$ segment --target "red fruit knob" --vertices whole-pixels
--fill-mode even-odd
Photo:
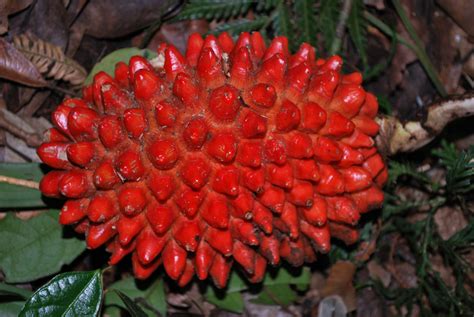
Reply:
[[[162,264],[166,273],[181,286],[190,282],[195,274],[200,279],[211,278],[218,287],[224,287],[235,262],[250,282],[262,282],[268,265],[278,265],[282,260],[296,266],[315,261],[320,253],[329,253],[333,237],[352,244],[358,240],[357,224],[362,214],[380,206],[384,199],[381,187],[387,181],[388,169],[373,142],[379,128],[374,119],[378,110],[377,99],[361,87],[361,73],[341,74],[342,60],[338,55],[323,59],[316,57],[314,48],[304,42],[295,54],[290,54],[286,37],[276,37],[267,47],[261,34],[244,32],[235,40],[227,33],[203,38],[198,34],[191,34],[184,56],[172,44],[160,43],[157,52],[162,63],[151,64],[142,56],[133,56],[128,63],[118,62],[113,77],[103,72],[96,73],[92,85],[83,88],[83,99],[66,99],[52,114],[53,127],[46,135],[47,141],[38,148],[40,159],[55,169],[43,177],[39,189],[47,196],[68,199],[60,213],[60,222],[84,234],[89,248],[97,248],[104,244],[111,255],[109,263],[114,265],[130,254],[134,276],[145,280]]]

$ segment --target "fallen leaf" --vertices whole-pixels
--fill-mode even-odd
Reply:
[[[468,223],[463,213],[460,209],[449,206],[445,206],[438,209],[434,215],[434,219],[437,229],[438,234],[440,235],[443,240],[447,240],[456,233],[466,227]]]
[[[8,30],[8,16],[23,10],[30,6],[33,0],[0,0],[0,34],[5,34]]]
[[[474,36],[474,25],[472,22],[472,18],[474,15],[474,7],[471,1],[447,0],[437,0],[437,3],[452,17],[454,21],[466,31],[470,36]]]
[[[2,38],[0,38],[0,77],[29,86],[36,87],[45,87],[47,84],[35,66],[28,59],[9,43]]]
[[[391,281],[391,274],[380,265],[377,261],[373,260],[372,260],[368,263],[367,267],[369,272],[369,276],[373,279],[375,279],[381,281],[384,286],[384,287],[388,287]]]
[[[348,261],[338,261],[330,268],[329,275],[327,279],[324,287],[321,292],[322,298],[332,295],[339,295],[343,300],[348,312],[354,311],[356,308],[356,293],[355,289],[353,285],[353,278],[356,270],[356,266],[352,262]]]

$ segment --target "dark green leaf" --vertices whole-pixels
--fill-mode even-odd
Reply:
[[[303,267],[299,273],[295,274],[289,272],[285,267],[281,267],[277,272],[278,273],[274,276],[267,274],[263,281],[263,285],[267,286],[290,285],[288,284],[295,285],[297,284],[302,285],[309,285],[311,276],[310,271],[308,267]]]
[[[234,20],[227,23],[220,24],[215,28],[212,31],[213,34],[218,34],[222,32],[228,32],[232,35],[237,35],[243,32],[258,31],[266,24],[269,18],[265,16],[256,16],[255,19],[251,20],[245,18],[241,19]]]
[[[102,297],[102,281],[100,269],[95,271],[64,273],[56,276],[50,281],[35,292],[31,298],[27,301],[19,316],[46,316],[50,317],[63,316],[97,316],[100,309]]]
[[[238,16],[248,11],[251,5],[256,2],[252,0],[191,0],[183,9],[178,16],[177,19],[181,20],[192,19],[201,19],[203,18],[208,20],[219,19],[226,19]]]
[[[351,39],[355,46],[362,61],[363,66],[364,70],[368,69],[367,46],[367,24],[366,20],[364,16],[364,5],[362,0],[354,0],[351,9],[347,23],[348,23],[348,29]]]
[[[228,287],[222,291],[217,291],[213,287],[208,287],[204,296],[207,301],[213,304],[222,309],[237,313],[243,313],[244,304],[241,292],[248,288],[245,282],[236,272],[232,272],[228,283]]]
[[[147,314],[129,297],[123,293],[117,290],[115,290],[115,291],[121,299],[127,308],[127,310],[130,314],[133,317],[147,317]]]
[[[319,12],[318,17],[318,30],[323,36],[324,47],[326,48],[326,52],[329,52],[332,44],[336,36],[336,29],[338,21],[340,11],[341,7],[340,0],[322,0],[320,4]]]
[[[261,0],[259,1],[255,1],[258,3],[256,7],[256,11],[260,12],[261,11],[267,11],[276,7],[280,1],[281,0]]]
[[[25,302],[21,301],[13,301],[11,302],[0,302],[0,316],[5,317],[15,317],[19,316],[19,314],[23,306],[24,306]]]
[[[290,15],[291,10],[285,2],[281,1],[277,7],[276,12],[273,18],[273,22],[272,24],[276,35],[281,35],[287,37],[289,45],[291,51],[294,51],[294,46],[295,46],[293,26],[291,22]]]
[[[298,297],[295,290],[306,290],[309,285],[311,275],[308,267],[303,267],[299,273],[297,274],[290,273],[285,267],[281,267],[274,276],[267,273],[263,281],[264,289],[255,300],[251,300],[257,303],[287,306],[294,302]],[[290,286],[295,285],[295,289]]]
[[[217,295],[213,294],[209,294],[205,297],[207,301],[215,305],[219,308],[225,310],[239,314],[243,313],[244,305],[242,294],[239,292],[235,292],[226,294],[222,297],[218,297]]]
[[[13,185],[5,183],[0,183],[0,209],[11,208],[25,208],[44,207],[45,205],[40,191],[35,189],[28,188],[21,186]],[[43,172],[39,163],[0,163],[0,175],[22,179],[37,181],[40,181],[43,175]]]
[[[292,304],[298,297],[296,292],[287,284],[278,285],[278,288],[264,287],[263,291],[259,294],[257,298],[251,300],[252,302],[261,304],[270,305],[279,305],[283,307],[286,307]]]
[[[449,193],[456,195],[466,194],[468,192],[474,190],[474,145],[465,151],[459,152],[454,145],[443,140],[441,144],[441,148],[434,150],[433,154],[437,156],[441,159],[441,163],[445,166],[447,171],[446,180],[446,188]]]
[[[28,290],[3,283],[0,283],[0,296],[16,296],[25,299],[29,298],[31,296],[32,292]]]
[[[130,277],[113,283],[107,290],[105,298],[105,305],[110,306],[114,305],[122,308],[126,308],[124,304],[115,291],[119,291],[140,304],[142,304],[142,301],[147,304],[141,306],[148,316],[156,316],[156,312],[152,310],[158,311],[161,315],[166,316],[166,305],[163,279],[158,279],[155,281],[147,282],[151,284],[143,285],[137,285],[137,281],[133,278]]]
[[[317,43],[316,36],[318,32],[317,27],[316,15],[315,8],[315,1],[311,0],[296,0],[294,5],[297,28],[297,34],[299,34],[299,42],[305,42],[310,44],[315,47]]]
[[[18,283],[32,281],[50,275],[59,271],[64,264],[69,264],[80,254],[85,250],[85,243],[75,238],[63,238],[63,227],[58,223],[58,211],[51,210],[25,221],[18,218],[9,213],[4,219],[0,220],[0,266],[4,273],[6,282],[13,283]]]
[[[141,49],[134,47],[124,48],[114,51],[103,58],[95,65],[87,77],[84,83],[86,86],[92,82],[94,75],[101,71],[103,71],[113,76],[115,71],[115,65],[119,62],[124,62],[128,64],[131,57],[138,55],[143,56],[148,59],[151,59],[157,56],[155,52],[148,49]]]

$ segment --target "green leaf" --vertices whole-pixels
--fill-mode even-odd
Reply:
[[[472,146],[468,149],[461,152],[457,151],[455,145],[442,140],[440,149],[435,149],[432,153],[441,159],[441,163],[445,166],[447,171],[446,180],[446,188],[449,193],[456,195],[462,195],[474,190],[474,146]]]
[[[42,193],[38,190],[5,183],[0,183],[0,209],[13,208],[27,208],[44,207],[45,203],[42,198]],[[44,174],[41,168],[43,165],[36,163],[0,163],[0,175],[22,179],[36,181],[40,181]]]
[[[101,71],[105,72],[114,77],[115,65],[119,62],[124,62],[127,64],[132,56],[140,55],[148,59],[152,59],[158,55],[154,51],[147,49],[141,49],[134,47],[124,48],[115,51],[107,55],[98,62],[93,68],[85,80],[84,85],[90,84],[93,80],[94,75]]]
[[[280,1],[281,0],[261,0],[256,2],[258,3],[255,10],[258,12],[263,11],[268,11],[276,7]]]
[[[224,295],[223,297],[219,297],[215,294],[210,294],[205,296],[206,300],[207,301],[215,305],[219,308],[225,310],[239,314],[243,313],[244,304],[241,292],[233,292]]]
[[[264,287],[263,291],[259,294],[257,298],[251,300],[252,302],[260,304],[271,305],[279,305],[283,307],[286,307],[292,304],[298,297],[296,291],[291,288],[289,284],[282,284],[277,286],[279,288]]]
[[[235,17],[246,13],[255,1],[253,0],[191,0],[183,9],[177,17],[178,20],[195,19],[201,19],[203,18],[208,20],[219,19],[227,19],[231,17]]]
[[[368,69],[367,44],[367,22],[364,16],[364,5],[362,0],[355,0],[351,8],[347,23],[348,23],[348,29],[351,39],[355,46],[362,61],[363,66],[364,70]]]
[[[19,314],[23,306],[24,306],[25,302],[21,301],[13,301],[11,302],[0,302],[0,316],[5,317],[15,317],[19,316]]]
[[[290,17],[290,13],[291,11],[287,4],[281,0],[276,10],[276,14],[274,15],[272,24],[276,35],[281,35],[287,37],[291,52],[295,50],[295,46],[293,27]]]
[[[245,282],[237,273],[233,271],[230,277],[227,288],[224,290],[217,290],[212,287],[208,287],[204,296],[207,301],[215,305],[221,309],[241,314],[244,308],[244,304],[241,292],[242,291],[248,288],[247,284]]]
[[[164,316],[166,316],[166,304],[164,288],[164,284],[162,279],[157,279],[153,281],[138,282],[134,278],[130,277],[113,283],[107,290],[105,300],[105,306],[116,306],[126,309],[126,306],[115,291],[119,291],[121,292],[136,302],[138,302],[148,316],[156,316],[156,312],[152,311],[154,310],[160,313]]]
[[[147,317],[147,314],[129,297],[122,292],[115,290],[115,291],[121,299],[126,306],[128,311],[132,317]]]
[[[303,267],[300,272],[296,273],[296,275],[288,271],[285,267],[281,267],[273,277],[272,275],[267,273],[263,281],[263,285],[268,286],[274,286],[290,284],[293,285],[309,285],[311,277],[310,269],[307,267]]]
[[[258,303],[265,304],[277,304],[285,307],[288,306],[296,300],[298,296],[296,290],[302,291],[307,289],[309,285],[311,277],[310,271],[308,267],[303,267],[299,273],[295,274],[289,272],[285,267],[281,267],[274,276],[268,272],[263,281],[264,288],[257,298],[251,301]],[[295,285],[295,290],[290,286]]]
[[[243,32],[258,31],[265,25],[269,19],[267,16],[256,16],[255,19],[251,20],[245,18],[241,19],[234,20],[227,23],[220,24],[212,30],[211,34],[218,34],[224,32],[228,32],[232,35],[238,35]]]
[[[95,271],[63,273],[56,276],[46,284],[38,289],[26,303],[19,316],[46,316],[50,317],[61,316],[98,316],[101,305],[102,295],[102,282],[100,269]]]
[[[28,290],[3,283],[0,283],[0,296],[16,296],[25,299],[29,298],[31,296],[32,292]]]
[[[341,5],[340,0],[322,0],[320,4],[318,15],[318,31],[322,34],[324,46],[327,52],[329,52],[332,44],[336,36],[336,29],[338,21]]]
[[[85,243],[75,238],[63,238],[63,227],[58,223],[58,211],[51,210],[25,221],[18,218],[9,213],[4,219],[0,220],[0,267],[3,271],[5,275],[5,281],[9,283],[19,283],[31,281],[50,275],[59,271],[64,264],[69,264],[80,254],[85,250]]]
[[[317,36],[317,25],[315,7],[315,1],[309,0],[296,0],[294,5],[296,21],[299,37],[299,42],[305,42],[310,44],[315,47],[317,43],[316,34]]]

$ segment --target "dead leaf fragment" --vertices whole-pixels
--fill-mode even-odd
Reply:
[[[346,306],[348,312],[354,311],[357,307],[356,298],[356,293],[355,289],[353,285],[353,278],[356,270],[356,266],[352,262],[348,261],[338,261],[330,268],[330,272],[325,285],[321,292],[322,298],[332,295],[339,295],[343,300]]]
[[[33,1],[34,0],[0,0],[0,34],[4,34],[4,33],[8,32],[8,16],[23,10],[30,6]]]
[[[36,87],[45,87],[47,84],[34,64],[31,62],[11,44],[7,42],[2,38],[0,38],[0,77],[29,86]]]
[[[437,230],[439,234],[443,240],[447,240],[456,233],[466,227],[468,223],[463,213],[460,209],[451,207],[449,206],[445,206],[437,210],[434,216],[434,220],[437,226]]]
[[[370,277],[373,279],[379,280],[384,286],[384,287],[388,287],[391,281],[391,274],[380,265],[377,261],[373,260],[372,260],[368,263],[367,267],[369,272]]]
[[[39,71],[47,77],[51,77],[57,80],[62,80],[70,82],[73,85],[79,85],[83,83],[87,75],[87,73],[83,67],[73,60],[65,56],[60,47],[37,38],[34,35],[26,33],[14,37],[14,46],[25,55],[32,63],[36,65]]]

